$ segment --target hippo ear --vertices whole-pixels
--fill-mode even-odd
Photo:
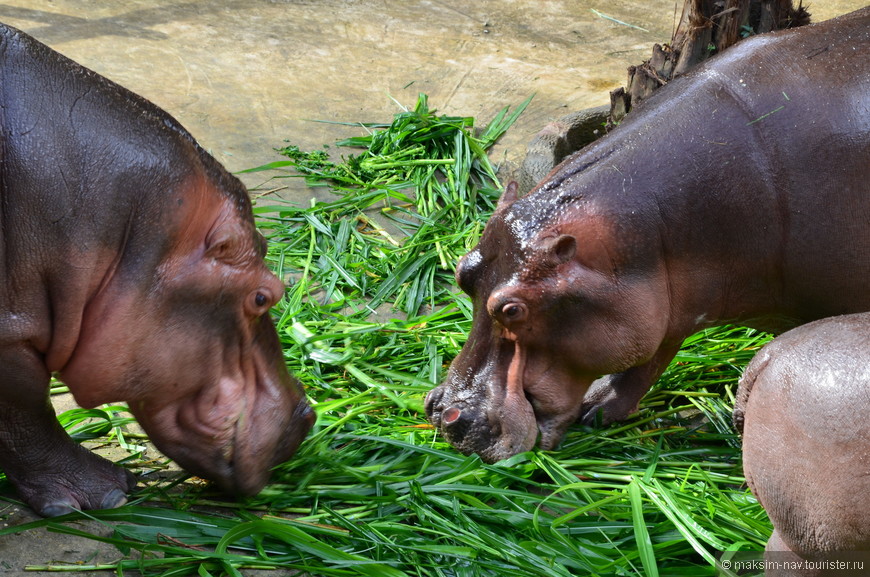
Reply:
[[[577,242],[574,236],[567,234],[563,234],[558,236],[542,239],[540,247],[545,260],[555,266],[567,262],[575,257],[577,249]]]
[[[517,201],[519,196],[518,191],[518,185],[516,181],[511,181],[504,192],[499,199],[497,206],[497,210],[504,210],[510,207],[513,203]]]
[[[206,239],[205,257],[214,259],[229,264],[235,264],[241,261],[244,253],[244,244],[242,231],[238,225],[233,223],[224,223],[213,229]]]

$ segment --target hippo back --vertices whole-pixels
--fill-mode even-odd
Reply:
[[[814,25],[762,35],[741,42],[658,91],[613,132],[566,160],[528,197],[527,205],[536,215],[535,230],[545,230],[578,218],[578,212],[564,209],[566,205],[595,203],[597,212],[613,213],[636,230],[636,221],[655,221],[663,237],[659,248],[673,275],[688,279],[696,270],[722,284],[725,275],[741,279],[728,288],[733,305],[719,314],[719,319],[742,322],[777,332],[814,319],[870,309],[870,43],[870,11],[869,7],[841,17]],[[691,292],[676,295],[695,316],[710,302],[710,295],[690,280]],[[705,270],[707,263],[716,263],[717,271]]]

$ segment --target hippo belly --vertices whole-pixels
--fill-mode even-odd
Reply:
[[[867,496],[870,492],[870,383],[870,312],[823,319],[786,332],[763,347],[747,368],[739,386],[734,421],[743,434],[743,463],[748,484],[773,521],[774,532],[767,545],[768,559],[775,562],[811,560],[824,567],[823,561],[867,561],[865,552],[870,551],[870,511],[867,507]],[[841,572],[775,570],[776,562],[766,575],[810,576],[864,574],[856,570]]]
[[[284,285],[264,265],[265,241],[256,230],[248,192],[169,115],[151,103],[66,58],[18,30],[0,24],[0,466],[26,502],[42,515],[57,515],[73,509],[113,507],[123,503],[136,482],[132,475],[76,445],[58,424],[48,399],[49,376],[59,375],[83,407],[125,400],[154,443],[188,471],[213,480],[228,491],[244,494],[256,493],[267,481],[271,467],[293,455],[315,418],[297,381],[288,374],[269,309],[283,295]]]

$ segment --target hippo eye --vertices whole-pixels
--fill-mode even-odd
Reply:
[[[258,308],[263,307],[267,304],[268,300],[267,296],[261,292],[257,292],[254,299],[255,304]]]
[[[249,302],[250,309],[248,313],[257,317],[266,314],[267,310],[273,302],[268,292],[262,291],[256,291]]]
[[[512,302],[504,305],[501,310],[504,320],[510,322],[515,322],[525,318],[527,310],[525,304]]]

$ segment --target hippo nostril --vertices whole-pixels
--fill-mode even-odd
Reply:
[[[430,390],[427,394],[424,402],[426,414],[430,417],[437,412],[436,407],[440,402],[443,394],[443,391],[440,387]]]
[[[461,416],[462,410],[456,407],[451,407],[442,412],[442,421],[444,425],[450,425],[456,422]]]
[[[313,426],[316,419],[316,414],[309,404],[304,400],[298,403],[294,411],[292,420],[295,422],[302,422],[306,428],[305,432]]]

